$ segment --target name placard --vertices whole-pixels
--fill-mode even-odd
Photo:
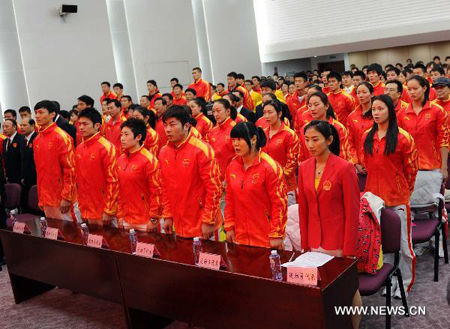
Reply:
[[[223,262],[222,259],[221,255],[214,254],[202,252],[200,252],[199,255],[198,266],[210,269],[219,270]]]
[[[134,253],[138,256],[149,258],[151,258],[154,256],[155,246],[154,244],[139,242],[138,242],[136,246],[136,253]]]
[[[304,285],[311,285],[316,286],[318,283],[318,268],[295,267],[288,267],[287,270],[287,282],[295,284]]]
[[[98,248],[102,248],[103,236],[100,235],[90,234],[88,236],[87,242],[87,246]]]
[[[58,230],[57,228],[47,227],[45,231],[45,238],[55,240],[57,240],[58,236]]]
[[[27,223],[21,222],[16,221],[14,224],[13,228],[13,232],[23,234],[25,232],[26,224]]]

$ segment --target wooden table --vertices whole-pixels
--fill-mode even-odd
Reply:
[[[35,236],[14,233],[9,230],[1,230],[0,234],[4,248],[16,303],[20,302],[57,286],[123,304],[129,328],[162,328],[175,319],[206,328],[256,328],[260,329],[315,328],[352,328],[349,316],[336,316],[333,306],[349,306],[358,285],[356,262],[351,259],[334,259],[318,269],[321,279],[317,287],[300,286],[271,280],[268,249],[242,246],[203,240],[203,251],[222,255],[228,269],[218,271],[201,268],[194,265],[191,240],[168,235],[138,232],[139,241],[155,244],[161,257],[151,259],[130,255],[128,233],[112,228],[89,228],[92,233],[103,234],[111,249],[99,249],[82,246],[79,230],[75,224],[48,219],[49,226],[59,228],[64,235],[65,241],[54,241]],[[293,252],[281,252],[282,262],[286,262]]]

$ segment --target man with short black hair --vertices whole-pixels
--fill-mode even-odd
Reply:
[[[94,105],[94,99],[87,95],[83,95],[77,98],[77,109],[79,112],[87,108],[93,107]]]
[[[37,174],[37,183],[39,202],[39,206],[44,210],[46,217],[71,221],[70,209],[71,205],[76,199],[75,184],[74,154],[72,138],[54,122],[57,110],[55,105],[52,101],[44,100],[37,103],[34,108],[36,121],[40,127],[39,135],[34,140],[33,148]]]
[[[129,108],[133,103],[131,96],[127,95],[123,95],[120,99],[121,106],[122,110],[122,115],[128,118],[130,117]]]
[[[173,99],[172,104],[175,105],[185,105],[187,104],[187,100],[186,97],[183,92],[183,87],[182,85],[177,83],[173,87]]]
[[[330,91],[327,96],[330,104],[334,109],[337,120],[345,126],[347,125],[347,118],[350,113],[355,109],[355,105],[352,96],[342,90],[340,86],[342,79],[341,75],[337,72],[331,71],[328,75],[328,84]]]
[[[161,98],[159,98],[155,100],[155,107],[157,120],[156,123],[155,130],[158,134],[159,140],[159,145],[158,149],[161,150],[161,149],[167,142],[167,137],[165,132],[164,125],[162,118],[163,114],[167,111],[167,104],[165,100]]]
[[[121,124],[121,145],[124,152],[117,161],[118,165],[119,192],[118,203],[118,214],[117,214],[119,226],[128,229],[132,228],[142,231],[157,231],[161,206],[161,183],[158,159],[144,147],[144,142],[146,138],[147,129],[144,121],[136,118],[131,118]]]
[[[102,124],[102,120],[101,116],[97,110],[93,108],[87,108],[79,113],[79,130],[82,137],[82,141],[75,150],[75,164],[76,180],[78,199],[78,204],[82,219],[94,224],[103,225],[110,224],[117,212],[118,182],[118,176],[116,160],[117,158],[117,151],[115,146],[102,136],[99,132]]]
[[[159,91],[157,84],[155,80],[148,80],[147,83],[147,87],[149,94],[148,94],[150,102],[150,108],[154,108],[154,102],[156,98],[162,97],[162,95]]]
[[[188,89],[193,89],[197,92],[196,93],[195,97],[202,97],[206,102],[210,101],[211,97],[211,88],[210,84],[206,81],[202,79],[202,71],[200,67],[194,67],[192,70],[192,74],[194,81],[193,83],[188,86]]]
[[[242,86],[238,84],[237,80],[238,76],[236,72],[229,72],[227,76],[228,88],[228,92],[231,92],[235,90],[240,90],[244,95],[244,106],[248,109],[254,109],[254,106],[253,101],[250,95],[246,89]]]
[[[287,104],[288,108],[293,120],[295,121],[296,113],[297,115],[297,110],[306,104],[306,88],[308,85],[308,78],[305,72],[298,72],[294,74],[294,82],[296,90],[292,96],[288,98]]]
[[[404,108],[405,112],[409,105],[405,102],[401,100],[401,98],[403,91],[403,87],[400,81],[396,80],[388,80],[385,85],[385,94],[391,97],[392,101],[393,101],[396,113],[397,113]]]
[[[108,81],[104,81],[101,83],[102,95],[100,98],[100,104],[102,104],[103,100],[107,99],[105,98],[112,99],[117,99],[117,95],[113,92],[111,90],[111,85]]]
[[[21,119],[22,120],[26,119],[30,119],[32,118],[31,109],[27,106],[22,106],[21,108],[20,106],[18,113],[19,111],[19,115]]]
[[[33,145],[34,141],[38,134],[35,127],[35,121],[30,118],[23,118],[20,124],[22,133],[24,137],[24,145],[22,162],[21,171],[22,169],[21,178],[21,182],[23,186],[22,198],[21,203],[23,208],[26,209],[27,207],[28,193],[30,188],[37,183],[37,179],[36,168],[34,158]]]
[[[23,151],[25,142],[24,137],[17,132],[17,122],[13,119],[6,119],[3,125],[3,131],[7,138],[3,142],[3,156],[5,167],[6,181],[9,183],[15,183],[20,184],[22,175],[21,166],[22,168]]]
[[[238,99],[235,105],[238,114],[240,114],[245,117],[248,121],[255,123],[256,121],[255,115],[252,110],[251,112],[250,110],[245,108],[243,104],[244,100],[244,95],[240,90],[236,90],[231,93],[236,96]]]
[[[426,74],[427,76],[427,73],[426,66],[423,64],[419,62],[415,64],[413,70],[413,74],[416,75],[423,77],[428,80]],[[436,99],[436,90],[435,92],[434,88],[430,88],[429,97],[429,101],[432,101]]]
[[[168,93],[164,93],[162,96],[162,97],[166,102],[168,107],[170,107],[173,103],[173,98],[172,94]]]
[[[121,104],[117,99],[110,99],[107,103],[108,108],[108,112],[110,116],[109,120],[104,126],[103,132],[103,136],[117,148],[118,156],[121,152],[121,146],[120,139],[121,131],[120,127],[122,123],[127,120],[122,113]]]
[[[179,79],[175,77],[170,80],[170,85],[172,89],[176,84],[179,84]]]
[[[190,116],[186,109],[180,106],[173,106],[162,115],[168,140],[168,144],[161,149],[159,157],[161,170],[161,177],[163,208],[164,229],[165,233],[172,233],[174,225],[177,235],[188,238],[197,237],[209,239],[222,223],[220,217],[219,204],[222,194],[222,184],[214,152],[210,145],[193,136],[190,130]],[[229,102],[223,99],[216,102]]]
[[[123,90],[124,88],[122,84],[120,83],[116,83],[113,85],[113,89],[116,95],[118,100],[120,101],[122,96],[123,96]]]
[[[185,90],[185,97],[187,102],[191,101],[192,100],[197,97],[196,92],[196,90],[191,88],[189,88]]]
[[[345,71],[342,75],[342,84],[346,92],[351,95],[352,92],[354,88],[352,79],[353,77],[353,73],[350,71]]]
[[[381,79],[383,72],[381,65],[377,63],[373,63],[368,66],[367,71],[367,76],[374,89],[373,95],[376,96],[384,94],[384,85],[381,81]]]

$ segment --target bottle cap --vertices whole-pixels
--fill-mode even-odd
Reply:
[[[86,223],[81,223],[81,227],[86,228],[87,227]]]
[[[40,220],[43,221],[45,220],[45,217],[40,217]]]
[[[131,233],[135,233],[135,232],[134,228],[131,228],[129,232],[131,235]]]
[[[271,250],[271,255],[276,256],[274,255],[278,255],[277,250]]]
[[[195,237],[194,236],[193,241],[196,242],[200,241],[199,237]]]

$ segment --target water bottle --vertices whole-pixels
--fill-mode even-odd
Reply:
[[[194,237],[193,240],[193,248],[194,258],[194,262],[197,266],[199,259],[199,255],[201,251],[201,246],[202,244],[199,238],[200,237]]]
[[[135,231],[132,227],[129,232],[129,236],[130,244],[131,253],[134,254],[136,253],[137,240],[137,236]]]
[[[14,227],[14,225],[16,221],[16,216],[18,212],[17,209],[14,209],[9,212],[10,217],[11,227]]]
[[[270,263],[272,275],[272,279],[278,281],[282,281],[283,277],[282,278],[281,265],[280,257],[278,254],[277,250],[272,250],[269,259],[270,259]]]
[[[82,223],[81,225],[81,229],[82,243],[83,245],[87,245],[88,237],[89,233],[89,229],[86,223]]]
[[[42,236],[45,236],[46,230],[48,226],[46,221],[45,217],[40,217],[40,226],[42,234]]]

